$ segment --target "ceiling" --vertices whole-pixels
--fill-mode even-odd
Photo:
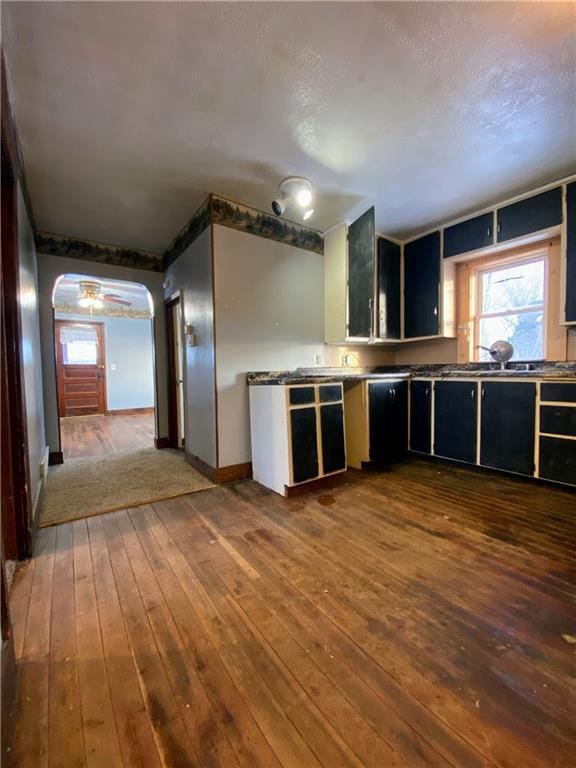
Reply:
[[[308,223],[321,231],[376,204],[378,232],[403,237],[573,172],[576,168],[576,7],[574,3],[420,2],[343,3],[2,2],[3,41],[36,226],[41,230],[161,252],[210,191],[267,210],[284,175],[307,175],[316,187],[315,215]]]
[[[53,305],[57,312],[65,312],[79,314],[92,314],[89,310],[81,308],[77,303],[80,296],[80,281],[91,280],[100,284],[101,288],[100,295],[112,295],[124,302],[129,302],[128,305],[111,302],[105,302],[102,308],[94,311],[93,315],[104,316],[122,316],[146,318],[152,317],[151,306],[151,298],[149,292],[142,284],[98,278],[92,278],[86,275],[66,274],[57,281],[53,296]]]

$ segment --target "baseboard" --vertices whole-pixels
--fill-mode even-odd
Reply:
[[[50,466],[62,464],[64,463],[63,452],[61,451],[51,451],[49,454],[49,458],[48,462]]]
[[[145,407],[141,408],[136,408],[120,409],[108,410],[105,414],[109,416],[124,415],[153,414],[155,411],[154,407]]]
[[[17,692],[18,690],[18,668],[15,660],[12,636],[2,642],[1,657],[1,678],[2,682],[1,691],[1,730],[2,752],[5,754],[7,750],[11,745],[16,719]]]
[[[249,462],[218,468],[213,467],[199,458],[185,450],[185,458],[188,463],[213,482],[217,484],[252,478],[252,464]]]
[[[324,490],[328,488],[332,488],[340,485],[347,475],[347,471],[346,471],[330,475],[294,486],[285,486],[285,496],[288,498],[306,493],[312,492],[318,490]]]
[[[165,449],[170,447],[170,443],[169,438],[165,437],[160,437],[162,438],[154,438],[154,444],[157,449]]]

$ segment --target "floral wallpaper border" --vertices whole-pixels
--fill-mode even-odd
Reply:
[[[165,251],[163,257],[164,265],[164,269],[168,268],[202,233],[207,228],[211,222],[210,203],[211,199],[209,196],[200,207],[196,211],[191,218],[174,239]]]

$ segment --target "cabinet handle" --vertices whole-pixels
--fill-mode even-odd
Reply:
[[[429,387],[428,386],[425,391],[426,398],[427,396],[428,398],[430,391]]]
[[[487,228],[487,237],[490,238],[492,237],[492,227],[490,224]]]
[[[395,400],[396,392],[394,388],[390,390],[392,391],[391,392],[392,400]]]
[[[470,394],[472,399],[476,398],[475,397],[476,390],[475,388],[471,390]]]
[[[498,221],[497,230],[498,234],[500,234],[502,230],[502,225],[501,221]]]
[[[481,390],[481,396],[483,400],[485,396],[485,389],[483,386]]]

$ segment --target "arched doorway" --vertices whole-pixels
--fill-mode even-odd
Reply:
[[[154,443],[155,377],[153,333],[154,304],[149,291],[140,283],[92,276],[88,274],[65,273],[55,281],[52,297],[54,321],[55,360],[60,441],[63,459],[97,457],[152,447]]]

